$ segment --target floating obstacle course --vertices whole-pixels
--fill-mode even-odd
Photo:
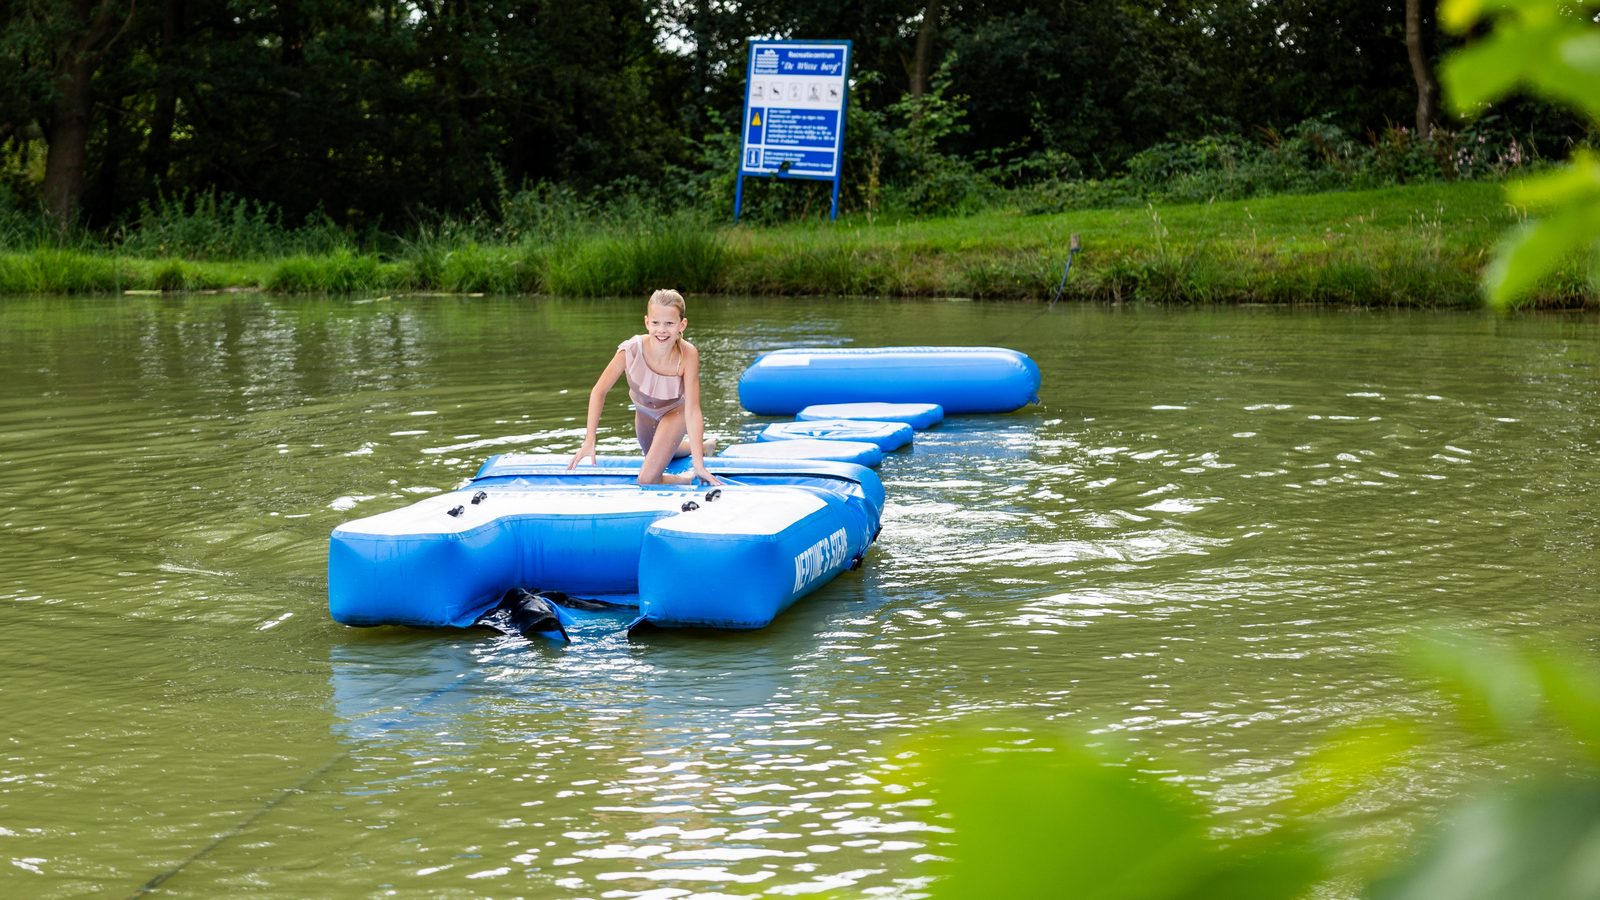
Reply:
[[[686,485],[637,486],[638,458],[605,457],[569,473],[564,457],[508,455],[492,457],[466,486],[399,509],[339,525],[329,538],[329,609],[334,620],[350,625],[471,626],[492,612],[507,592],[517,588],[592,598],[640,610],[634,625],[746,629],[763,627],[783,609],[861,559],[877,535],[884,495],[881,483],[870,469],[846,463],[709,459],[706,466],[726,484],[718,488]]]
[[[1032,360],[1017,351],[994,348],[907,348],[780,350],[758,358],[740,379],[740,399],[753,413],[782,408],[797,420],[767,425],[757,442],[732,445],[705,463],[724,485],[638,485],[639,458],[603,457],[569,472],[565,458],[511,454],[491,457],[465,486],[400,509],[342,524],[329,537],[329,610],[335,620],[348,625],[483,626],[565,637],[566,605],[638,608],[629,630],[647,626],[760,629],[790,605],[861,562],[879,532],[886,491],[871,467],[910,442],[913,430],[937,426],[947,412],[1009,412],[1036,400],[1041,376]],[[693,471],[684,458],[667,468],[674,475]]]

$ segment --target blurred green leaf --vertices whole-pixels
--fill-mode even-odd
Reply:
[[[1580,741],[1591,762],[1600,765],[1600,668],[1590,661],[1562,655],[1548,654],[1534,660],[1534,668],[1550,714]]]
[[[1504,18],[1512,18],[1531,24],[1540,24],[1568,17],[1569,10],[1582,20],[1584,6],[1594,6],[1592,0],[1441,0],[1438,10],[1441,27],[1453,33],[1465,33],[1482,18],[1498,13],[1509,14]]]
[[[1574,153],[1570,163],[1553,171],[1513,182],[1507,186],[1507,198],[1512,203],[1535,212],[1576,202],[1600,202],[1600,157],[1591,151],[1579,150]]]
[[[1600,121],[1600,65],[1600,35],[1591,27],[1587,28],[1565,21],[1559,27],[1563,34],[1556,38],[1540,54],[1541,63],[1530,70],[1528,78],[1530,86],[1535,92],[1578,109],[1593,119]]]
[[[1211,836],[1205,810],[1191,794],[1080,749],[1063,746],[989,753],[974,745],[963,748],[940,747],[930,755],[931,776],[940,787],[940,806],[950,814],[954,832],[951,877],[934,885],[935,897],[948,898],[1072,897],[1076,900],[1173,900],[1217,897],[1290,899],[1303,893],[1324,872],[1320,856],[1298,832],[1287,828],[1240,841],[1231,848]]]
[[[1600,865],[1595,850],[1600,847],[1600,785],[1592,780],[1525,783],[1504,794],[1472,800],[1448,819],[1427,848],[1398,876],[1374,888],[1372,900],[1587,900],[1600,896]]]
[[[1441,0],[1438,10],[1440,24],[1447,30],[1453,33],[1462,33],[1472,26],[1484,13],[1485,0]]]
[[[1292,900],[1301,896],[1327,874],[1328,866],[1325,852],[1309,839],[1287,830],[1280,830],[1274,834],[1228,846],[1210,875],[1199,880],[1180,896],[1188,900]]]
[[[1450,55],[1440,68],[1440,79],[1447,101],[1455,112],[1465,115],[1475,112],[1482,106],[1507,94],[1521,81],[1531,76],[1541,64],[1541,53],[1553,38],[1546,30],[1509,29],[1498,30],[1488,37]]]
[[[1501,738],[1522,729],[1537,715],[1541,704],[1536,674],[1524,660],[1498,644],[1462,634],[1447,633],[1422,642],[1412,657],[1425,673],[1437,679],[1443,688],[1457,695],[1462,726],[1471,731]]]
[[[1515,230],[1500,247],[1484,275],[1484,283],[1491,303],[1497,306],[1508,306],[1530,293],[1537,284],[1600,238],[1600,204],[1562,210]]]
[[[1296,790],[1295,813],[1301,816],[1321,814],[1353,797],[1362,790],[1371,788],[1375,780],[1390,771],[1423,743],[1423,736],[1415,726],[1407,723],[1375,723],[1336,735],[1304,761],[1301,767],[1300,787]]]

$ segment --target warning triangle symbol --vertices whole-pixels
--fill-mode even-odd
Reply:
[[[753,114],[751,123],[752,127],[761,127],[761,118],[759,112],[754,112]]]

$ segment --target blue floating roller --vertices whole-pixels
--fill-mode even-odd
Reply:
[[[738,387],[741,404],[751,412],[764,415],[791,415],[812,404],[871,402],[938,403],[948,414],[1009,412],[1036,401],[1041,379],[1039,367],[1025,354],[1010,349],[989,347],[885,347],[881,348],[824,348],[779,350],[762,355],[741,374]]]
[[[882,462],[884,454],[877,444],[861,441],[825,440],[803,438],[791,440],[734,444],[721,451],[721,457],[775,459],[804,459],[848,462],[875,468]]]
[[[796,414],[797,420],[848,420],[904,423],[916,430],[923,430],[941,422],[944,417],[944,410],[938,404],[926,403],[899,403],[865,402],[863,403],[819,404],[805,407]]]
[[[762,442],[787,441],[802,439],[841,441],[861,441],[875,444],[884,452],[891,452],[911,442],[913,438],[913,429],[911,425],[899,422],[850,420],[846,419],[819,419],[802,421],[773,423],[765,428],[757,439]]]

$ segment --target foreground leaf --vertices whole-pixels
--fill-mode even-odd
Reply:
[[[1494,260],[1485,272],[1484,283],[1490,302],[1497,306],[1508,306],[1528,295],[1542,281],[1600,238],[1600,205],[1563,210],[1538,221],[1531,222],[1513,232],[1497,252]]]
[[[1508,792],[1470,802],[1452,816],[1430,846],[1405,871],[1372,891],[1373,900],[1583,900],[1600,897],[1600,869],[1594,849],[1600,846],[1600,782],[1553,780],[1520,785]]]
[[[1186,900],[1210,897],[1270,900],[1297,898],[1323,875],[1322,857],[1298,831],[1286,828],[1228,844],[1212,836],[1206,812],[1192,794],[1077,748],[1059,747],[997,752],[943,747],[932,753],[929,774],[938,787],[940,806],[949,813],[954,832],[951,877],[935,885],[935,896],[946,898],[1072,897],[1076,900]]]

